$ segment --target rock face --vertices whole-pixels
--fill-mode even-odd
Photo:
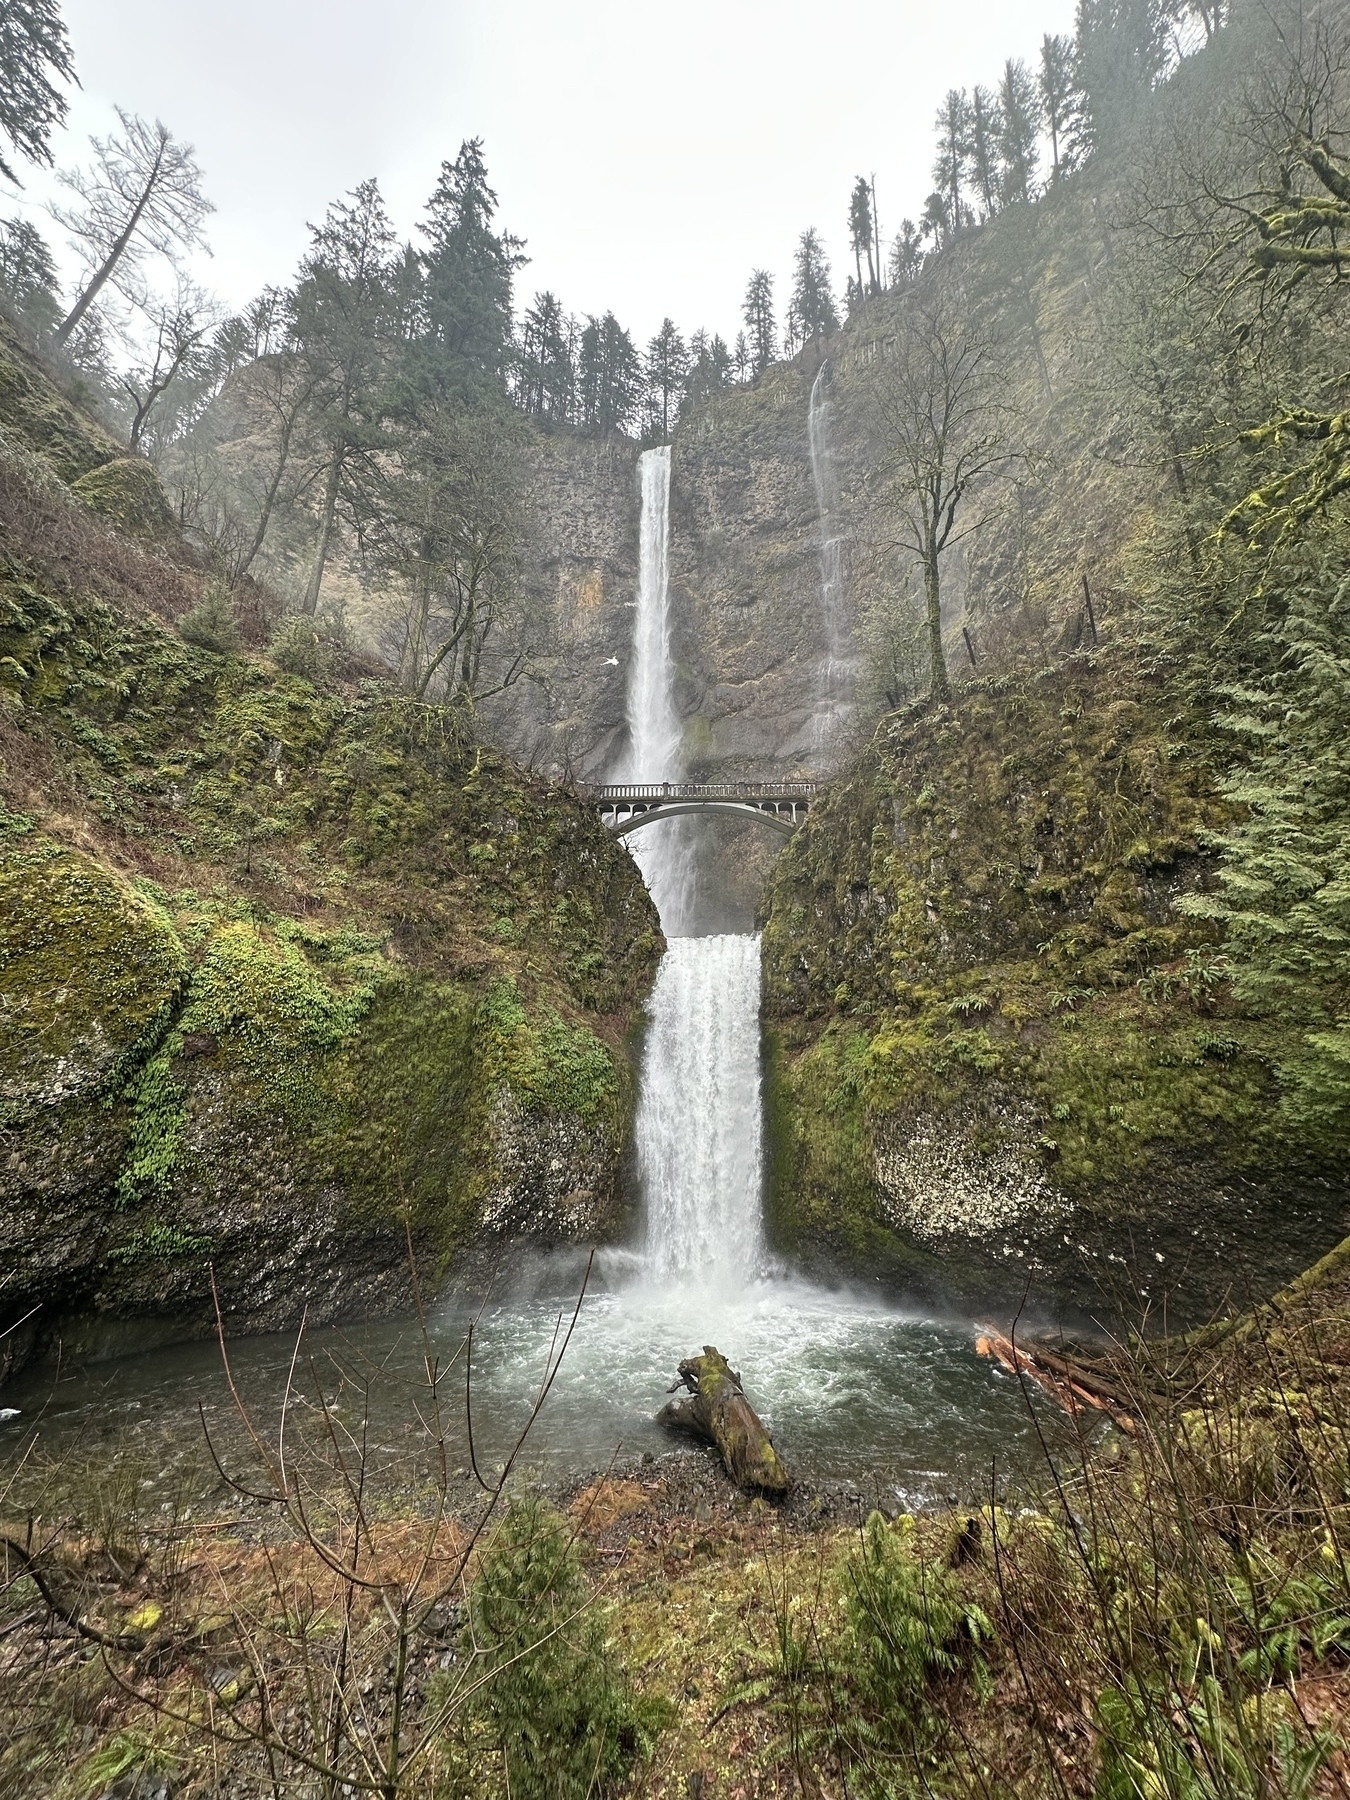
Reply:
[[[670,596],[686,769],[691,778],[799,774],[820,768],[836,750],[818,731],[822,670],[828,648],[821,618],[819,539],[807,424],[811,382],[805,368],[796,364],[772,370],[757,387],[716,396],[683,420],[673,442],[670,509]],[[535,589],[549,629],[537,683],[522,684],[496,703],[493,719],[511,748],[537,765],[597,780],[617,763],[625,746],[625,704],[638,578],[639,494],[636,447],[620,439],[601,445],[564,434],[540,437],[533,452],[532,492],[538,516]]]
[[[1192,1296],[1214,1295],[1258,1269],[1268,1284],[1344,1234],[1348,1196],[1335,1145],[1295,1139],[1281,1118],[1276,1070],[1289,1047],[1272,1024],[1246,1015],[1233,999],[1212,929],[1184,906],[1212,877],[1206,837],[1226,822],[1208,759],[1218,751],[1200,724],[1174,715],[1166,688],[1123,656],[1077,659],[1046,675],[971,688],[949,708],[917,706],[886,721],[865,758],[816,807],[777,865],[763,914],[774,1222],[783,1241],[924,1290],[959,1284],[1008,1296],[1029,1277],[1092,1295],[1113,1286],[1153,1292],[1186,1265]]]

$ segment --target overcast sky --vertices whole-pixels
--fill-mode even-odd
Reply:
[[[411,233],[441,162],[467,137],[482,136],[505,226],[528,241],[520,297],[549,286],[571,311],[614,313],[643,340],[670,314],[686,333],[701,324],[733,337],[750,268],[766,265],[785,281],[796,236],[809,224],[823,231],[841,289],[847,260],[846,209],[853,177],[876,172],[882,231],[889,240],[904,214],[916,216],[930,187],[934,111],[947,87],[994,82],[1007,55],[1034,58],[1043,32],[1069,29],[1074,0],[693,0],[656,6],[632,0],[63,0],[82,87],[56,149],[60,164],[84,159],[89,133],[110,128],[113,103],[155,118],[195,145],[217,213],[209,230],[215,257],[201,273],[231,308],[242,305],[266,283],[286,281],[329,199],[377,174],[400,233]],[[20,204],[33,216],[49,185],[35,173]]]

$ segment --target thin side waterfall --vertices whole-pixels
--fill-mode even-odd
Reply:
[[[819,529],[818,552],[820,571],[821,622],[824,645],[816,698],[816,749],[824,749],[845,703],[844,687],[847,670],[842,654],[843,624],[843,536],[838,527],[838,486],[830,438],[831,404],[828,391],[828,363],[823,362],[812,385],[808,410],[808,438]]]

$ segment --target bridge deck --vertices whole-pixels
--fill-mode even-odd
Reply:
[[[620,783],[589,787],[586,795],[599,803],[610,805],[638,801],[721,799],[748,803],[781,801],[786,802],[809,800],[816,793],[818,784],[812,781],[793,782],[677,783]]]

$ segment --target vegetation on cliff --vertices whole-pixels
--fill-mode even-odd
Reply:
[[[634,867],[582,805],[515,768],[476,740],[469,711],[405,698],[382,670],[310,638],[308,662],[284,633],[274,656],[245,651],[227,597],[198,572],[176,539],[137,548],[118,503],[106,525],[43,458],[41,440],[3,455],[8,522],[0,600],[0,736],[5,781],[0,870],[3,924],[6,1324],[40,1310],[6,1345],[11,1355],[66,1315],[164,1315],[167,1330],[210,1329],[209,1260],[225,1307],[240,1324],[278,1324],[304,1302],[290,1285],[303,1267],[311,1303],[328,1313],[389,1304],[405,1290],[408,1230],[431,1281],[483,1229],[556,1237],[607,1228],[630,1093],[621,1039],[660,948],[659,926]],[[0,355],[26,399],[6,416],[12,432],[41,401],[42,370],[6,337]],[[46,411],[60,416],[67,448],[81,423],[47,384]],[[87,461],[99,471],[118,468],[91,427]],[[159,492],[148,464],[138,464],[134,490]]]

